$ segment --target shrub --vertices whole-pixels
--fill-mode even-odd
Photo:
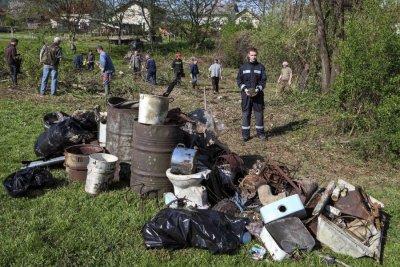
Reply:
[[[372,0],[365,2],[363,9],[352,13],[347,19],[345,27],[345,38],[340,47],[339,61],[342,70],[334,86],[336,95],[342,114],[339,120],[340,128],[351,135],[357,133],[360,139],[353,145],[361,150],[366,158],[384,154],[395,158],[400,156],[400,123],[399,119],[400,105],[399,89],[400,81],[400,35],[395,32],[394,26],[397,22],[396,7],[389,1]]]
[[[240,66],[243,62],[246,56],[247,49],[252,45],[252,34],[250,26],[247,24],[241,24],[237,25],[233,23],[229,23],[224,25],[221,32],[221,36],[219,46],[221,58],[222,60],[227,66],[236,68]]]

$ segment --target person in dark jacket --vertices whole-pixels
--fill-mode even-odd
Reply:
[[[93,52],[91,51],[93,50],[89,50],[88,53],[86,60],[87,64],[88,71],[89,70],[94,70],[95,58],[95,56]]]
[[[181,54],[178,50],[175,55],[175,59],[173,61],[171,65],[171,69],[172,69],[175,75],[175,79],[178,84],[180,84],[182,76],[183,77],[184,77],[184,73],[183,62],[181,58]]]
[[[155,60],[148,54],[145,55],[146,65],[146,71],[147,69],[146,76],[146,82],[150,82],[150,79],[153,85],[157,85],[156,78],[156,70],[157,72]]]
[[[14,38],[10,40],[10,44],[6,47],[5,52],[5,60],[7,64],[9,67],[13,85],[12,84],[13,89],[17,87],[17,75],[19,67],[20,61],[17,52],[16,47],[18,44],[18,40]]]
[[[253,109],[255,114],[257,136],[261,139],[266,139],[264,128],[264,94],[263,90],[266,84],[267,76],[264,65],[257,61],[257,48],[250,48],[247,55],[248,61],[241,66],[237,75],[237,84],[241,91],[242,124],[242,137],[245,142],[250,139],[250,129],[251,113]]]
[[[74,60],[75,69],[78,71],[80,71],[83,65],[83,55],[82,53],[78,53],[78,54]]]
[[[198,62],[196,58],[192,58],[192,63],[189,68],[191,81],[193,89],[195,89],[195,88],[197,84],[197,76],[199,73],[199,71],[197,63]]]

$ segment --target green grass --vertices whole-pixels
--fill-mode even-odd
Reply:
[[[314,252],[303,254],[299,261],[289,260],[277,263],[269,258],[261,262],[253,261],[248,254],[249,247],[260,242],[254,241],[241,247],[235,255],[211,255],[205,250],[194,249],[170,250],[145,250],[140,228],[163,207],[158,207],[155,200],[146,200],[142,206],[139,198],[130,193],[125,201],[126,187],[118,187],[94,197],[87,194],[82,184],[68,182],[63,168],[51,168],[51,173],[61,184],[56,188],[40,190],[34,196],[15,199],[8,196],[4,189],[0,189],[0,266],[219,266],[327,266],[315,252],[332,255],[352,266],[379,266],[373,259],[356,259],[336,254],[327,248],[317,248]],[[312,176],[323,186],[331,179],[342,178],[354,184],[362,185],[368,193],[385,203],[385,210],[391,217],[384,253],[384,266],[398,266],[400,261],[400,238],[399,175],[398,170],[381,161],[364,161],[342,144],[345,137],[336,135],[333,114],[327,108],[317,107],[318,102],[313,95],[293,95],[283,99],[274,98],[274,84],[269,84],[266,93],[267,104],[265,120],[268,130],[296,121],[307,120],[305,124],[284,133],[272,136],[264,143],[254,139],[244,145],[240,142],[240,112],[239,95],[233,80],[237,70],[226,69],[219,99],[210,93],[210,81],[200,75],[200,86],[207,89],[208,107],[226,126],[226,133],[220,137],[232,150],[242,156],[257,155],[274,159],[293,165],[300,164],[299,174]],[[0,109],[0,173],[1,181],[21,167],[21,160],[35,160],[33,149],[35,140],[43,130],[43,114],[60,110],[70,113],[77,109],[89,109],[98,104],[104,109],[104,98],[94,90],[85,91],[72,88],[71,83],[81,83],[87,86],[101,86],[100,78],[97,74],[68,76],[70,72],[67,65],[59,71],[62,83],[60,87],[61,96],[53,98],[37,98],[35,88],[26,87],[19,91],[4,90],[5,84],[0,84]],[[136,99],[138,91],[145,92],[153,91],[151,87],[141,82],[132,82],[126,65],[121,58],[126,48],[117,48],[111,51],[118,69],[126,73],[112,81],[113,93]],[[203,107],[203,91],[191,91],[186,78],[186,87],[177,87],[171,95],[175,99],[170,108],[179,107],[185,112]],[[156,55],[160,68],[160,76],[169,77],[169,56]],[[166,88],[159,85],[153,92],[160,93]],[[205,60],[200,67],[205,70],[209,64]],[[26,85],[33,82],[27,78],[21,78]],[[89,41],[88,47],[96,43]],[[322,108],[322,112],[315,111]]]
[[[164,250],[145,250],[140,231],[143,225],[160,209],[153,200],[145,201],[142,209],[138,198],[129,193],[129,202],[125,201],[126,188],[118,189],[92,197],[85,192],[82,184],[67,182],[56,189],[46,189],[37,197],[12,199],[6,193],[4,189],[0,191],[0,233],[2,244],[0,251],[0,265],[10,266],[152,266],[161,264],[169,266],[217,266],[257,266],[261,263],[251,260],[247,254],[248,249],[257,241],[242,247],[236,255],[210,255],[206,250],[188,249],[174,251]],[[0,99],[1,145],[1,168],[0,175],[3,179],[21,166],[20,160],[34,158],[33,143],[42,130],[42,115],[47,112],[57,110],[70,112],[76,109],[74,105],[70,106],[41,99],[36,101],[29,99]],[[387,186],[377,187],[367,191],[387,205],[386,210],[392,217],[384,258],[385,266],[396,266],[399,259],[398,251],[400,247],[398,240],[398,232],[400,228],[398,221],[400,210],[396,202],[400,196],[398,184],[393,181],[387,181]],[[288,260],[281,263],[263,262],[269,266],[322,266],[326,265],[313,253],[303,255],[299,262]],[[376,263],[370,259],[355,260],[338,254],[338,258],[353,266],[372,266]],[[51,169],[53,174],[59,181],[66,181],[64,169]],[[323,248],[321,253],[333,255],[329,249]]]

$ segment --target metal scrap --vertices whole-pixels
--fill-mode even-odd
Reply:
[[[256,195],[258,187],[263,184],[267,184],[267,180],[266,182],[261,176],[255,175],[247,175],[245,178],[240,181],[239,186],[239,190],[240,188],[242,198],[249,199],[253,198]]]
[[[342,213],[354,216],[363,219],[367,221],[372,222],[374,221],[374,217],[372,216],[370,211],[368,207],[364,201],[361,192],[360,193],[361,188],[357,187],[356,187],[354,191],[349,191],[347,195],[344,197],[340,197],[335,203],[335,208],[339,209]]]
[[[312,213],[314,215],[319,215],[322,211],[326,205],[335,187],[335,181],[331,181],[321,196],[320,200],[317,205],[314,209]]]

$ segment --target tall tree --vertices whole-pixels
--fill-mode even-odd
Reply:
[[[95,0],[60,0],[56,1],[52,0],[34,0],[37,4],[42,5],[43,10],[46,10],[48,15],[56,20],[60,23],[61,22],[65,25],[69,33],[69,40],[72,46],[75,40],[76,34],[80,24],[85,16],[89,14],[92,14],[96,7],[97,1]]]
[[[150,37],[151,45],[153,42],[153,38],[156,34],[159,27],[163,21],[163,20],[165,16],[165,10],[160,7],[163,5],[163,0],[140,0],[139,2],[141,7],[142,15],[147,25],[149,30],[148,31]]]
[[[202,44],[209,33],[210,28],[210,24],[212,17],[214,11],[218,1],[212,0],[183,0],[179,1],[173,0],[165,0],[168,11],[172,23],[175,29],[179,30],[187,39],[192,46],[192,48],[196,49]]]
[[[340,70],[340,67],[337,61],[340,52],[338,46],[344,37],[344,22],[345,18],[344,13],[344,0],[312,0],[312,4],[316,21],[320,60],[321,60],[321,76],[322,74],[321,88],[322,92],[326,92],[330,90],[331,85],[335,82],[336,77]]]
[[[326,27],[325,22],[325,18],[322,9],[321,0],[312,0],[312,3],[315,15],[317,28],[317,36],[319,48],[319,54],[321,62],[321,88],[322,92],[327,92],[330,88],[331,76],[330,69],[330,61],[328,47]]]
[[[133,1],[129,0],[103,0],[103,1],[106,5],[109,11],[111,22],[117,25],[118,27],[118,44],[122,44],[121,39],[122,34],[123,22],[127,12],[130,5]]]

